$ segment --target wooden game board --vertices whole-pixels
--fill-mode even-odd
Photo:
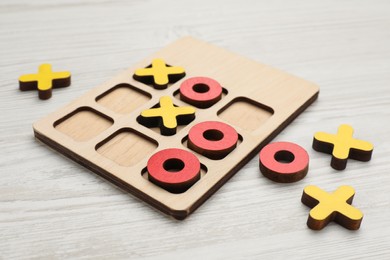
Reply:
[[[131,193],[163,212],[177,219],[183,219],[197,208],[242,167],[268,142],[318,97],[319,89],[316,85],[268,66],[244,58],[225,50],[186,36],[126,70],[105,83],[93,89],[78,99],[35,123],[33,127],[36,138],[58,151]],[[178,127],[176,135],[162,136],[158,128],[147,128],[136,121],[140,113],[158,104],[161,96],[171,96],[176,106],[190,106],[179,98],[179,88],[182,81],[195,76],[204,76],[217,80],[223,87],[223,98],[208,109],[196,108],[195,119],[187,125]],[[201,165],[201,178],[184,193],[171,193],[148,180],[146,166],[149,158],[157,152],[169,148],[180,148],[191,152],[199,158]],[[218,160],[205,157],[187,148],[187,136],[191,127],[203,121],[218,121],[227,123],[239,133],[239,140],[237,147],[224,158]],[[168,65],[184,67],[186,74],[184,78],[165,89],[157,89],[133,79],[134,70],[148,66],[154,58],[162,58]]]

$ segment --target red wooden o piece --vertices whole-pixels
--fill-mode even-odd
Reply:
[[[188,137],[188,147],[193,150],[209,158],[214,159],[222,159],[233,150],[235,149],[238,139],[238,134],[234,128],[224,123],[215,121],[207,121],[196,124],[192,127],[189,132]]]
[[[305,149],[298,145],[293,143],[287,142],[276,142],[266,145],[260,152],[259,158],[260,164],[260,169],[263,175],[272,180],[278,182],[286,183],[299,181],[305,177],[308,171],[309,157]]]
[[[148,176],[149,180],[159,186],[173,193],[180,193],[185,191],[200,179],[200,163],[197,157],[190,152],[180,149],[173,148],[159,151],[150,157],[147,164]]]
[[[207,108],[211,106],[220,100],[222,96],[222,87],[218,82],[213,79],[206,77],[192,77],[182,82],[180,89],[180,99],[190,104],[200,108]]]

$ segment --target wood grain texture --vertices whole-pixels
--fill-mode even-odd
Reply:
[[[0,218],[0,259],[59,259],[72,258],[117,259],[244,258],[281,259],[287,256],[293,259],[369,258],[386,259],[390,253],[388,245],[390,204],[387,194],[390,181],[389,167],[390,95],[389,87],[390,77],[390,2],[382,0],[364,1],[280,1],[156,1],[20,1],[0,1],[0,100],[1,114],[0,141],[1,145]],[[32,123],[69,102],[117,73],[184,35],[190,35],[317,83],[321,88],[320,99],[274,139],[294,142],[305,148],[311,157],[309,173],[302,181],[288,185],[275,183],[260,176],[257,155],[192,216],[183,222],[174,222],[75,163],[48,149],[33,138]],[[303,190],[306,185],[316,185],[331,192],[341,185],[352,185],[356,192],[353,204],[365,214],[360,230],[352,232],[332,223],[320,232],[313,232],[306,227],[308,208],[299,201]],[[333,132],[343,122],[353,126],[359,138],[374,143],[375,149],[371,162],[349,161],[346,171],[338,172],[329,167],[329,156],[311,150],[312,135],[318,131]],[[56,68],[70,69],[72,73],[72,86],[56,90],[51,99],[44,101],[38,99],[35,92],[19,92],[17,78],[25,72],[34,71],[42,62],[49,62]]]

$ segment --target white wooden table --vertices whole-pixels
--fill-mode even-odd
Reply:
[[[0,4],[0,142],[1,146],[0,161],[1,170],[0,193],[0,259],[60,259],[64,258],[125,259],[145,258],[168,259],[246,258],[251,259],[316,258],[320,259],[343,258],[363,258],[388,259],[390,255],[390,169],[389,165],[390,101],[390,1],[383,0],[359,1],[255,1],[187,1],[88,1],[62,0],[30,1],[2,0]],[[273,183],[259,173],[257,157],[252,160],[189,218],[180,222],[164,216],[144,203],[35,140],[33,136],[32,123],[67,103],[174,40],[184,35],[190,35],[317,83],[321,90],[318,100],[275,139],[294,142],[306,148],[311,158],[309,175],[300,182],[288,185]],[[331,224],[320,232],[311,231],[306,225],[309,209],[300,202],[303,187],[311,183],[330,192],[345,183],[357,189],[354,204],[365,214],[360,231],[349,231],[336,224]],[[341,123],[351,124],[355,129],[355,137],[374,143],[373,160],[367,163],[350,160],[345,171],[335,171],[329,166],[330,156],[318,153],[311,149],[312,135],[317,131],[335,132]],[[46,101],[38,100],[36,92],[19,92],[17,79],[21,74],[35,72],[39,64],[50,61],[56,70],[71,70],[73,84],[68,88],[55,90],[52,98]]]

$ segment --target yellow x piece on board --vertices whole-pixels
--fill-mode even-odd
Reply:
[[[151,67],[143,68],[135,70],[134,78],[140,81],[145,83],[149,83],[150,79],[152,79],[152,83],[156,88],[161,89],[166,88],[169,83],[173,83],[185,76],[185,72],[184,68],[177,66],[167,66],[163,59],[153,59]]]
[[[183,125],[188,123],[192,121],[195,117],[195,108],[190,106],[180,107],[174,106],[172,99],[168,96],[164,96],[160,98],[159,107],[148,109],[141,112],[141,123],[146,126],[151,127],[159,126],[161,130],[161,134],[166,135],[172,135],[176,133],[176,129],[179,124]]]

